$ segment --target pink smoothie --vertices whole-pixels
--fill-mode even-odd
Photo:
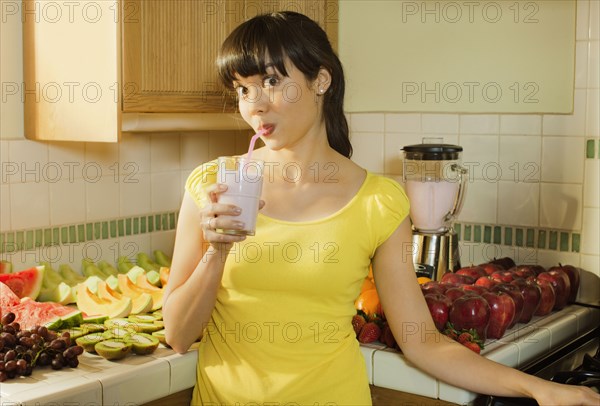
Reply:
[[[228,189],[219,196],[219,203],[232,204],[241,208],[241,214],[238,216],[227,216],[223,215],[219,218],[233,218],[236,220],[244,222],[245,226],[244,230],[224,230],[220,229],[216,231],[228,234],[254,235],[262,187],[263,177],[262,179],[263,163],[260,161],[253,161],[249,162],[241,158],[237,169],[224,164],[219,157],[218,183],[226,184]]]
[[[411,207],[410,212],[410,216],[414,227],[421,231],[438,231],[448,226],[444,221],[444,217],[452,210],[459,188],[460,182],[440,181],[435,181],[427,182],[411,180],[407,180],[406,185],[406,191],[409,198]]]

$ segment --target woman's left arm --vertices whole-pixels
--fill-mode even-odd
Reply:
[[[422,370],[450,384],[478,393],[503,396],[523,396],[535,398],[540,405],[600,405],[600,396],[588,388],[558,384],[529,375],[487,359],[440,333],[435,326],[415,276],[412,255],[413,249],[410,222],[408,216],[395,231],[377,250],[373,260],[373,266],[375,281],[385,314],[394,335],[405,356]]]

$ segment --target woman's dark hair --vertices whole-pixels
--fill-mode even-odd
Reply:
[[[286,56],[304,74],[307,80],[314,81],[320,69],[324,68],[331,74],[331,84],[323,96],[323,113],[329,145],[339,153],[349,158],[352,154],[348,125],[343,110],[345,83],[343,69],[339,59],[333,50],[325,32],[316,22],[302,14],[288,11],[257,16],[243,23],[234,30],[223,43],[217,61],[218,72],[223,83],[227,88],[231,88],[237,75],[247,77],[259,74],[266,75],[266,56],[275,69],[284,76],[288,75],[284,65]]]

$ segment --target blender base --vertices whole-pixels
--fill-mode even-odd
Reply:
[[[416,274],[420,277],[427,277],[438,282],[446,271],[455,271],[461,267],[459,255],[458,238],[456,234],[453,230],[449,230],[443,233],[426,233],[414,230],[413,233],[413,260]]]

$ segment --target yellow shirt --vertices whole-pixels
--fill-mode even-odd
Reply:
[[[227,259],[214,310],[199,347],[197,378],[192,404],[225,405],[266,404],[291,405],[371,405],[371,400],[365,364],[350,320],[355,313],[354,303],[377,247],[387,239],[409,213],[409,202],[401,186],[391,179],[368,173],[365,181],[353,199],[335,213],[315,221],[293,222],[278,220],[259,213],[256,235],[234,245]],[[186,183],[186,189],[201,208],[207,201],[203,188],[216,181],[214,161],[194,169]]]

